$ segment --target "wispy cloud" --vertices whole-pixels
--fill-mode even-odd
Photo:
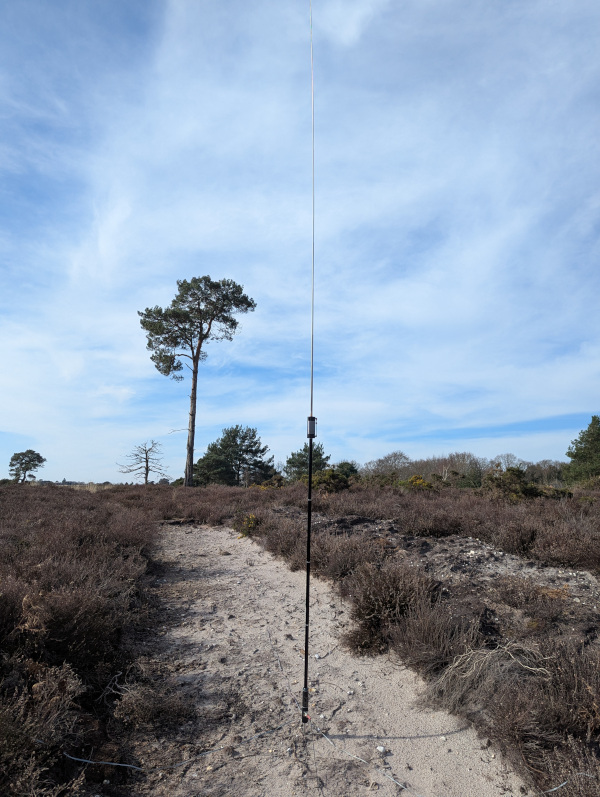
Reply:
[[[186,426],[187,388],[158,376],[147,354],[136,311],[171,302],[178,279],[207,274],[239,280],[259,305],[232,344],[213,345],[203,369],[199,416],[199,449],[234,422],[256,426],[279,460],[302,445],[308,397],[311,226],[310,75],[308,9],[290,2],[199,4],[183,0],[127,4],[68,1],[52,8],[39,0],[26,0],[1,11],[0,108],[3,120],[0,252],[3,422],[0,455],[7,463],[19,439],[44,453],[49,478],[117,479],[116,461],[143,438],[161,438],[174,476],[182,469],[184,433],[168,433]],[[520,3],[329,0],[313,8],[316,78],[316,408],[321,439],[336,458],[370,459],[400,447],[413,457],[459,448],[490,456],[507,449],[526,459],[561,457],[587,416],[598,409],[600,325],[595,298],[600,288],[598,93],[600,63],[595,40],[600,6],[584,0],[550,10],[542,0]],[[572,428],[557,428],[555,419],[572,417]]]

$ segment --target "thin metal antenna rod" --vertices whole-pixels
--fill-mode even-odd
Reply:
[[[313,44],[312,19],[312,0],[310,0],[310,44],[311,66],[311,121],[312,143],[312,260],[311,283],[311,347],[310,370],[310,416],[313,416],[313,396],[314,374],[314,314],[315,304],[314,300],[315,292],[315,115],[314,92],[314,67]]]
[[[314,81],[313,41],[312,24],[312,0],[310,0],[310,40],[311,62],[311,111],[312,133],[312,271],[311,294],[311,343],[310,366],[310,412],[307,425],[307,435],[309,442],[308,480],[307,523],[306,574],[306,594],[305,609],[304,680],[302,696],[302,722],[307,723],[310,718],[308,714],[308,700],[309,696],[308,685],[309,638],[310,602],[310,579],[312,504],[313,440],[316,436],[316,419],[313,414],[314,356],[314,296],[315,274],[315,164]]]

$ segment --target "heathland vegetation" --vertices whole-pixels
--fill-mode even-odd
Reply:
[[[501,744],[515,765],[539,791],[561,786],[562,797],[597,796],[600,782],[600,623],[598,619],[600,560],[600,444],[596,416],[566,452],[572,463],[522,463],[507,455],[488,464],[467,453],[413,463],[399,451],[361,467],[347,461],[331,468],[323,450],[324,469],[316,474],[313,495],[312,572],[332,580],[351,606],[353,624],[343,641],[359,655],[392,654],[421,673],[428,683],[425,700],[462,715]],[[169,485],[112,486],[93,492],[66,487],[9,483],[0,488],[0,793],[19,795],[87,794],[98,773],[73,759],[86,758],[136,764],[126,741],[129,728],[125,716],[142,716],[157,727],[178,720],[177,701],[161,693],[160,683],[148,681],[140,662],[155,606],[148,598],[148,575],[153,572],[152,546],[160,521],[231,525],[298,569],[305,567],[306,495],[301,450],[293,458],[295,481],[260,471],[260,483],[251,488],[213,484],[191,489]],[[249,434],[260,459],[267,455],[256,435]],[[240,465],[226,476],[243,481]]]

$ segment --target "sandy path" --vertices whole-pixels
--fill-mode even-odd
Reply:
[[[176,678],[195,703],[201,734],[189,735],[195,724],[190,722],[177,738],[155,740],[172,761],[187,760],[186,765],[152,774],[135,794],[163,797],[246,795],[251,797],[317,794],[340,797],[369,794],[433,797],[494,797],[527,794],[521,782],[503,762],[500,754],[460,721],[441,712],[417,710],[413,705],[421,682],[397,663],[385,658],[368,659],[352,657],[339,643],[339,634],[347,625],[348,610],[329,585],[313,579],[311,586],[311,635],[310,640],[311,724],[302,725],[300,715],[303,663],[305,573],[293,573],[248,538],[239,539],[230,528],[165,527],[160,556],[169,565],[159,587],[181,619],[163,633]],[[202,717],[220,714],[220,721],[202,727]]]

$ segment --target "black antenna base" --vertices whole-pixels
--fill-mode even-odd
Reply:
[[[308,688],[304,687],[302,694],[302,722],[306,723],[311,719],[308,715]]]

